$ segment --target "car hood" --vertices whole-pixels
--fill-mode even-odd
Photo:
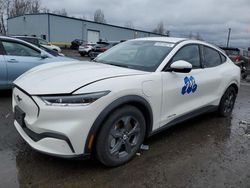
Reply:
[[[57,56],[52,58],[54,59],[50,61],[80,61],[73,58],[62,56]]]
[[[25,73],[15,80],[14,84],[27,92],[32,95],[62,94],[67,94],[72,92],[85,85],[101,80],[116,77],[134,75],[145,74],[148,72],[141,71],[109,65],[100,63],[88,62],[74,62],[70,63],[64,62],[59,62],[57,63],[53,63],[41,65],[34,68]]]

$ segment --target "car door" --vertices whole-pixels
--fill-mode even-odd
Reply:
[[[162,72],[163,83],[162,114],[162,121],[161,126],[165,125],[173,120],[177,118],[183,117],[183,115],[193,112],[198,109],[206,106],[210,101],[208,98],[209,94],[209,87],[211,83],[207,86],[208,81],[208,77],[210,77],[213,75],[208,75],[202,65],[202,59],[201,46],[197,44],[188,44],[179,49],[171,59],[169,65],[174,62],[179,60],[183,60],[189,62],[193,66],[192,70],[188,73],[168,72]],[[214,80],[210,81],[215,84]]]
[[[5,40],[6,41],[2,41],[2,45],[5,53],[4,53],[3,57],[6,63],[7,73],[7,84],[10,85],[15,79],[28,70],[32,68],[45,62],[41,57],[40,51],[37,50],[23,43],[20,43],[15,41],[11,41]]]
[[[223,55],[215,49],[209,46],[203,45],[202,44],[203,60],[203,64],[205,72],[204,74],[206,77],[206,94],[207,92],[206,99],[207,103],[213,105],[218,105],[219,102],[221,97],[221,94],[225,88],[223,76],[225,73],[228,74],[228,69],[222,64],[227,61],[226,60],[225,56]]]
[[[7,84],[7,72],[6,61],[4,60],[3,53],[3,49],[0,41],[0,89],[2,89],[6,88]]]

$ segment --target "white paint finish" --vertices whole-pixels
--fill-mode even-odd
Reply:
[[[88,133],[91,127],[98,116],[106,107],[114,101],[124,96],[135,95],[142,97],[148,102],[151,107],[153,114],[153,131],[176,118],[200,108],[211,105],[218,105],[222,95],[230,84],[234,83],[239,86],[240,80],[240,69],[232,63],[230,59],[221,65],[213,68],[194,69],[189,73],[163,72],[161,70],[171,58],[183,45],[191,43],[204,44],[214,47],[203,42],[195,41],[189,41],[179,42],[154,73],[147,72],[90,62],[66,63],[58,63],[48,64],[34,68],[26,73],[15,81],[16,84],[32,95],[55,94],[69,93],[79,88],[81,88],[72,94],[90,93],[110,90],[109,94],[86,106],[64,106],[48,106],[37,96],[32,96],[40,108],[40,116],[33,121],[29,121],[30,116],[27,116],[26,122],[28,127],[37,133],[48,132],[63,134],[69,138],[77,154],[82,154]],[[15,122],[16,127],[25,140],[35,149],[53,154],[65,155],[69,154],[67,147],[55,140],[47,140],[43,143],[39,142],[35,143],[27,136]],[[184,84],[184,78],[193,76],[198,87],[196,92],[182,95],[181,91]],[[166,39],[155,38],[155,40],[165,42],[173,41],[178,42],[182,39],[164,38]],[[27,101],[27,107],[23,106],[22,108],[27,114],[31,114],[32,108],[28,108],[28,98]],[[14,89],[14,96],[19,92]],[[50,147],[49,142],[57,147]],[[14,99],[13,107],[17,104]],[[153,40],[148,38],[144,40]]]
[[[193,66],[189,63],[185,61],[181,60],[175,62],[173,62],[170,67],[174,69],[191,69],[192,67]]]
[[[122,68],[104,64],[91,62],[62,63],[58,62],[60,63],[55,63],[48,65],[41,66],[37,68],[31,70],[24,75],[17,79],[14,83],[18,85],[29,93],[32,94],[36,94],[71,93],[76,89],[80,87],[95,81],[112,77],[132,75],[141,74],[145,74],[148,72],[139,71],[130,69]],[[30,84],[31,79],[33,84]],[[34,84],[37,87],[33,87]]]

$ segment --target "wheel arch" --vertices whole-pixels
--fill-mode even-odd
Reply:
[[[228,86],[228,87],[226,87],[224,92],[224,94],[226,90],[230,87],[233,87],[236,91],[236,93],[238,93],[239,87],[237,83],[237,81],[232,81]]]
[[[233,81],[229,83],[227,87],[226,86],[220,98],[219,103],[219,105],[221,101],[223,96],[229,87],[233,87],[236,91],[236,94],[238,94],[239,86],[238,87],[238,82],[237,81]]]
[[[89,132],[86,140],[84,149],[84,153],[90,153],[93,151],[93,147],[95,144],[95,142],[101,128],[102,123],[104,122],[110,113],[111,113],[118,108],[125,105],[131,105],[136,107],[142,112],[146,122],[146,137],[149,136],[150,132],[152,131],[153,121],[153,114],[151,106],[148,102],[147,100],[140,96],[134,95],[128,95],[130,96],[125,96],[117,99],[107,106],[98,116],[94,122]]]

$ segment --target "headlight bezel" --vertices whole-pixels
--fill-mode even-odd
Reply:
[[[108,90],[104,91],[102,91],[87,93],[80,94],[62,95],[53,95],[39,96],[40,99],[48,106],[87,106],[93,103],[97,100],[109,94],[111,92]]]

